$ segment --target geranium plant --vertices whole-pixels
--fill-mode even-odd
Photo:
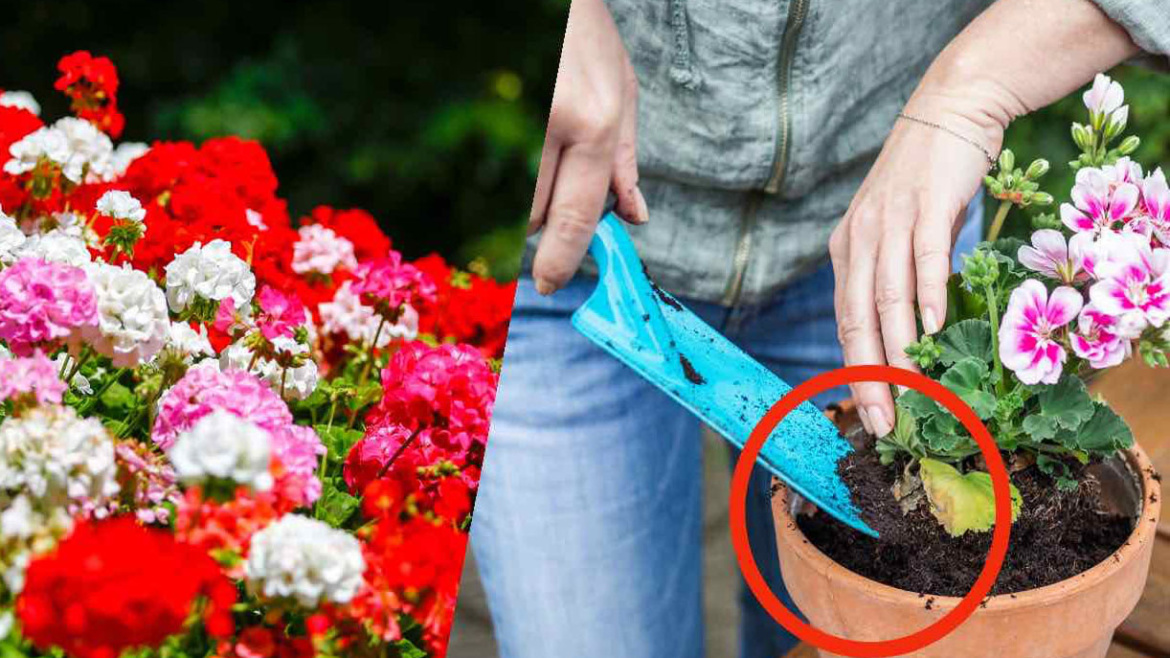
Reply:
[[[6,656],[64,655],[74,657],[428,656],[444,654],[491,412],[513,288],[451,267],[436,255],[408,263],[367,212],[320,207],[294,225],[262,146],[231,137],[203,143],[112,144],[125,124],[117,106],[118,74],[110,60],[79,51],[60,60],[57,88],[69,96],[74,115],[45,125],[35,99],[23,92],[0,93],[0,503],[0,653]]]
[[[1011,150],[1001,153],[997,171],[984,182],[999,206],[988,236],[949,283],[950,305],[945,329],[911,345],[907,350],[924,372],[957,393],[987,425],[1001,450],[1009,455],[1015,470],[1033,463],[1063,488],[1075,487],[1074,468],[1131,447],[1134,438],[1124,421],[1103,401],[1092,399],[1084,380],[1098,370],[1114,367],[1137,354],[1152,366],[1167,366],[1165,328],[1170,312],[1170,190],[1160,167],[1146,172],[1128,157],[1140,145],[1137,136],[1123,137],[1129,115],[1121,85],[1100,74],[1084,96],[1089,122],[1072,126],[1072,136],[1082,154],[1068,165],[1077,171],[1070,201],[1060,204],[1059,215],[1035,214],[1029,242],[999,236],[1012,207],[1053,204],[1052,196],[1040,190],[1039,182],[1050,166],[1040,159],[1023,168],[1017,167]],[[906,507],[917,505],[924,493],[935,515],[951,534],[989,529],[994,518],[988,474],[970,466],[979,449],[966,431],[949,412],[924,395],[911,391],[898,396],[896,429],[876,445],[886,464],[908,456],[907,468],[896,492]]]

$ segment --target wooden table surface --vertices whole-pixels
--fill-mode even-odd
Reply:
[[[1101,394],[1130,425],[1138,441],[1150,456],[1159,472],[1170,477],[1170,370],[1148,368],[1135,359],[1101,377],[1092,387],[1094,393]],[[1108,658],[1170,658],[1170,518],[1163,514],[1159,527],[1147,586],[1136,609],[1117,631]],[[801,645],[783,658],[818,658],[817,653],[811,646]]]

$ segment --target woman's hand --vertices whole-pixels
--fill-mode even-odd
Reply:
[[[1013,118],[1062,98],[1107,68],[1138,52],[1126,33],[1088,0],[999,0],[967,27],[937,58],[904,109],[905,114],[938,124],[957,134],[904,119],[897,121],[877,160],[830,239],[830,252],[836,277],[835,303],[846,364],[884,364],[915,369],[903,349],[917,337],[916,307],[926,334],[939,330],[947,312],[946,286],[953,242],[964,207],[976,192],[990,163],[980,148],[997,155],[1006,126]],[[865,427],[880,437],[891,432],[895,418],[890,387],[878,382],[852,385]]]
[[[530,219],[529,235],[542,230],[533,265],[533,275],[538,293],[550,294],[567,283],[578,268],[592,238],[610,190],[617,196],[616,213],[632,223],[644,223],[649,218],[646,203],[639,189],[636,156],[636,109],[637,81],[627,53],[603,0],[573,0],[570,12]]]

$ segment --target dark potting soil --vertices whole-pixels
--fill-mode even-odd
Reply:
[[[690,360],[684,355],[679,354],[679,360],[683,369],[684,375],[689,382],[696,385],[702,385],[707,381],[694,367]]]
[[[871,440],[839,463],[837,471],[849,487],[864,520],[882,536],[877,540],[841,524],[826,514],[798,515],[797,522],[809,541],[834,561],[863,576],[897,588],[926,595],[964,596],[982,570],[990,544],[991,532],[969,533],[955,539],[949,536],[930,513],[926,500],[906,516],[890,491],[900,469],[882,465]],[[1012,474],[1012,481],[1023,497],[1023,509],[1011,529],[1009,551],[991,594],[1012,594],[1069,579],[1105,560],[1126,542],[1134,526],[1130,518],[1101,512],[1099,482],[1083,472],[1077,474],[1078,488],[1061,492],[1052,479],[1032,466]]]

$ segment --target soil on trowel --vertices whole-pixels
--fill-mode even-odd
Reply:
[[[698,385],[704,384],[706,380],[695,368],[689,359],[683,355],[679,355],[679,360],[685,376],[687,380],[693,384]]]
[[[810,542],[830,558],[858,574],[897,588],[926,595],[963,596],[969,591],[983,567],[990,544],[991,532],[971,533],[952,539],[930,514],[927,500],[905,515],[891,492],[901,468],[881,465],[871,436],[865,443],[838,464],[838,472],[851,491],[863,519],[881,535],[877,540],[843,525],[825,513],[798,514],[797,523]],[[1011,529],[1009,551],[991,594],[1010,594],[1048,585],[1073,577],[1108,558],[1126,542],[1134,526],[1131,518],[1103,512],[1100,483],[1085,470],[1075,473],[1077,489],[1062,492],[1053,480],[1031,465],[1010,476],[1023,497],[1023,509]],[[924,598],[929,608],[933,600]]]

